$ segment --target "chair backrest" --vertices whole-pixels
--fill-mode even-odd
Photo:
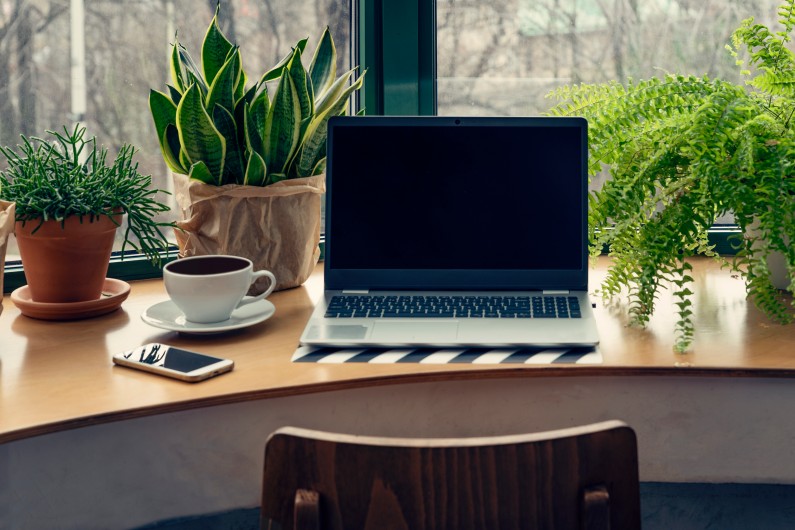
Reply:
[[[356,436],[285,427],[272,434],[266,443],[262,499],[262,528],[343,530],[530,529],[606,529],[619,530],[640,528],[640,509],[637,446],[634,430],[618,420],[572,428],[524,435],[454,439],[415,439]]]

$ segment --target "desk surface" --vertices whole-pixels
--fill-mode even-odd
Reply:
[[[271,295],[277,314],[261,324],[220,335],[192,336],[156,329],[142,322],[139,315],[149,306],[167,298],[160,280],[133,281],[131,295],[117,312],[88,320],[52,323],[23,317],[6,295],[0,315],[0,442],[116,420],[227,403],[363,386],[438,380],[591,375],[696,375],[768,377],[795,377],[795,326],[782,326],[769,322],[745,297],[744,283],[709,259],[694,260],[696,337],[691,353],[673,353],[673,313],[670,297],[662,296],[657,313],[646,329],[628,328],[623,309],[594,297],[604,363],[598,366],[432,365],[406,364],[378,365],[360,364],[352,365],[296,364],[289,362],[303,327],[322,291],[322,265],[303,286]],[[111,365],[112,354],[149,342],[161,342],[235,360],[234,372],[195,385]],[[591,272],[591,286],[598,287],[607,263],[603,258]]]

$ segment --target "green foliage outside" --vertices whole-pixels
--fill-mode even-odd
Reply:
[[[362,87],[363,75],[351,82],[357,69],[352,69],[336,77],[336,49],[327,27],[323,33],[307,70],[301,61],[308,39],[300,40],[290,53],[247,89],[248,76],[244,70],[240,49],[227,40],[218,26],[217,10],[202,43],[201,64],[197,65],[184,47],[175,41],[171,55],[171,73],[173,85],[167,85],[167,93],[151,90],[149,102],[164,159],[172,171],[212,185],[237,184],[264,186],[289,178],[306,177],[322,173],[325,169],[327,122],[333,116],[346,114],[350,94]],[[268,94],[275,85],[273,95]]]
[[[589,226],[592,254],[597,254],[608,244],[613,261],[601,290],[607,298],[628,292],[630,317],[635,324],[645,325],[653,312],[662,286],[672,283],[678,309],[676,350],[683,351],[690,347],[694,334],[691,296],[692,268],[686,259],[697,254],[713,256],[745,277],[750,298],[769,316],[780,323],[793,322],[793,302],[772,286],[766,256],[777,251],[786,256],[790,293],[795,292],[795,70],[795,54],[787,48],[795,22],[795,0],[785,0],[778,9],[780,31],[773,31],[749,18],[734,31],[728,50],[735,58],[746,80],[743,86],[719,79],[679,75],[635,81],[563,87],[550,94],[560,102],[549,111],[554,115],[583,116],[589,120],[590,175],[609,169],[612,178],[590,196]],[[740,229],[756,227],[759,233],[747,233],[735,241],[738,255],[730,260],[716,254],[707,239],[707,232],[717,217],[732,212]],[[747,64],[739,58],[747,52]]]
[[[139,174],[137,162],[132,161],[136,150],[129,144],[123,145],[115,159],[109,163],[107,149],[98,145],[95,137],[86,140],[84,127],[76,126],[72,132],[65,128],[63,133],[47,131],[52,138],[51,143],[42,138],[21,136],[22,143],[18,153],[8,147],[0,147],[0,152],[8,162],[8,169],[0,174],[0,199],[16,202],[15,221],[42,223],[49,220],[64,222],[67,217],[77,216],[90,222],[101,216],[113,217],[121,211],[129,216],[121,254],[129,246],[147,256],[154,264],[160,263],[160,251],[168,249],[168,243],[160,228],[173,227],[172,223],[157,222],[153,219],[160,213],[171,211],[169,206],[158,202],[155,197],[161,190],[153,188],[151,176]]]

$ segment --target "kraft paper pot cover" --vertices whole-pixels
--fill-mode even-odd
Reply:
[[[3,284],[5,260],[9,236],[13,233],[15,221],[15,203],[0,200],[0,305],[2,305]]]
[[[273,272],[277,280],[276,291],[303,285],[319,260],[319,250],[322,196],[325,191],[325,175],[285,180],[265,187],[230,184],[222,186],[208,185],[179,174],[174,174],[174,191],[181,218],[176,224],[180,228],[175,233],[181,257],[211,254],[237,255],[252,260],[255,269],[265,269]],[[258,294],[267,288],[267,280],[254,284],[249,294]]]

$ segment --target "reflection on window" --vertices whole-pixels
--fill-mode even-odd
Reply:
[[[123,143],[131,143],[139,149],[137,159],[141,172],[153,175],[154,186],[164,189],[171,188],[170,175],[161,156],[147,102],[150,87],[160,90],[169,79],[168,58],[175,31],[182,43],[198,57],[201,42],[218,0],[0,0],[0,145],[18,145],[20,135],[43,135],[45,130],[62,128],[80,120],[113,154]],[[242,47],[246,71],[256,78],[290,51],[290,47],[301,38],[309,37],[312,50],[325,26],[330,25],[341,63],[338,68],[350,69],[350,0],[222,0],[219,23],[229,39]],[[83,38],[85,43],[85,60],[71,50],[72,43]],[[18,258],[13,238],[6,259],[12,261]]]

